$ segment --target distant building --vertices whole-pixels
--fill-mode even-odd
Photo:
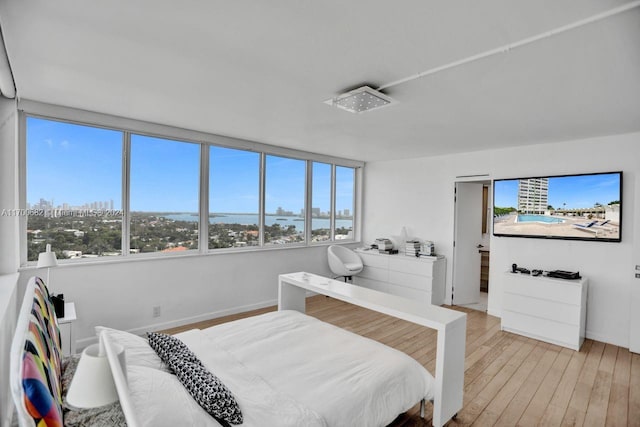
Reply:
[[[520,179],[518,185],[518,212],[526,214],[544,214],[547,209],[548,203],[548,178],[531,178],[529,179]]]

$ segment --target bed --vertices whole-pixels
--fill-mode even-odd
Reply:
[[[420,364],[404,353],[292,310],[282,310],[199,330],[195,329],[175,335],[208,371],[220,380],[232,394],[242,412],[243,426],[384,426],[420,401],[433,399],[434,379]],[[143,337],[104,327],[97,327],[97,334],[107,350],[120,402],[107,409],[124,415],[129,426],[195,425],[218,426],[226,424],[213,418],[192,397],[193,387],[186,387]],[[16,404],[21,426],[59,425],[57,420],[66,416],[61,380],[64,375],[54,314],[47,306],[47,290],[40,279],[29,281],[12,350],[12,392]],[[24,389],[24,361],[31,357],[32,348],[25,344],[38,328],[47,330],[46,334],[37,333],[47,363],[44,392],[48,393],[53,415],[51,423],[43,424],[35,420]],[[113,351],[113,343],[125,347],[126,367],[123,372]],[[73,415],[88,424],[99,424],[94,417]],[[33,313],[42,308],[45,313],[44,317]],[[111,413],[102,417],[119,417]]]

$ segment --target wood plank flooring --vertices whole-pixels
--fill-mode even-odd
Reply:
[[[500,331],[500,319],[478,311],[453,307],[468,314],[465,368],[464,406],[449,426],[640,426],[640,355],[631,353],[627,349],[587,339],[580,352]],[[307,313],[322,320],[393,347],[412,356],[433,373],[435,367],[436,331],[323,296],[315,296],[307,299]],[[432,407],[427,403],[425,420],[420,418],[418,405],[396,419],[390,426],[397,427],[431,426]],[[204,328],[237,319],[275,310],[275,306],[229,316],[164,331],[174,333],[193,328]]]

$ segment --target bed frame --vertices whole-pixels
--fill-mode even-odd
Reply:
[[[279,275],[278,310],[295,310],[304,313],[307,290],[324,295],[437,330],[437,344],[435,382],[433,408],[433,425],[439,427],[455,416],[462,407],[463,401],[466,324],[467,314],[433,305],[428,305],[412,300],[304,272]],[[423,416],[424,400],[421,404],[421,416]]]

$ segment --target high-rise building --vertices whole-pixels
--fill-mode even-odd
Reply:
[[[528,179],[520,179],[518,186],[518,212],[526,214],[544,214],[548,206],[548,178],[532,178]]]

